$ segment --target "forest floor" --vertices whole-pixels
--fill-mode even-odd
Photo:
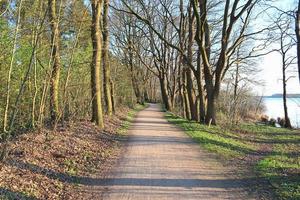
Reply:
[[[139,106],[134,111],[127,108],[119,109],[116,115],[110,118],[106,117],[104,130],[100,130],[90,122],[86,121],[68,124],[68,127],[59,127],[56,132],[46,129],[21,135],[9,142],[9,151],[8,156],[4,162],[0,162],[0,200],[39,199],[65,199],[90,199],[91,192],[86,190],[90,185],[90,180],[94,177],[100,177],[107,172],[120,153],[120,140],[127,131],[135,113],[143,107]],[[0,143],[0,149],[3,144]]]
[[[254,190],[258,192],[260,199],[300,199],[300,131],[255,124],[251,123],[232,126],[213,126],[209,127],[195,122],[188,121],[169,113],[166,116],[169,121],[179,126],[203,148],[219,156],[219,160],[224,162],[229,166],[235,166],[236,170],[242,178],[246,174],[253,174],[254,178],[256,182]]]

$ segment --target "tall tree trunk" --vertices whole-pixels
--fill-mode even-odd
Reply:
[[[217,96],[216,98],[215,91],[213,85],[207,84],[210,82],[206,82],[207,99],[207,109],[206,113],[205,122],[207,124],[211,124],[215,125],[216,123],[216,102]]]
[[[101,91],[101,55],[102,47],[101,40],[102,42],[101,34],[102,36],[100,23],[101,21],[101,13],[103,0],[91,0],[92,8],[92,16],[91,35],[93,47],[93,53],[91,67],[91,81],[92,103],[92,121],[96,123],[100,128],[104,127],[102,110]]]
[[[21,14],[21,11],[23,0],[21,0],[18,9],[18,17],[17,21],[14,35],[14,39],[12,51],[12,54],[10,62],[10,67],[9,67],[7,83],[6,88],[6,99],[4,112],[3,121],[3,131],[5,132],[7,131],[8,121],[9,107],[10,101],[11,83],[11,79],[14,62],[15,58],[15,54],[17,47],[17,38],[19,30]]]
[[[167,85],[165,76],[162,72],[160,76],[160,78],[159,76],[161,91],[162,99],[164,104],[167,111],[172,111],[171,102],[168,96]]]
[[[186,88],[189,100],[190,113],[191,115],[191,120],[195,120],[196,121],[198,120],[197,111],[197,106],[196,99],[194,91],[193,81],[191,68],[189,66],[185,66],[188,68],[185,70],[186,74],[187,86]],[[192,62],[193,56],[193,49],[192,49],[194,41],[194,19],[195,19],[193,14],[192,13],[192,9],[189,5],[188,10],[188,16],[189,20],[188,29],[188,39],[187,56],[189,60],[189,62]]]
[[[103,49],[102,53],[103,59],[103,82],[104,94],[104,98],[106,106],[107,115],[110,116],[112,116],[113,110],[111,93],[110,78],[110,70],[109,51],[109,41],[108,20],[109,4],[109,0],[104,0],[103,13]]]
[[[236,64],[235,76],[234,85],[233,102],[233,105],[231,105],[231,113],[230,113],[232,117],[232,119],[231,119],[234,124],[237,124],[238,123],[237,114],[238,95],[239,78],[239,70],[240,68],[239,61],[237,61]],[[239,48],[237,51],[237,58],[239,58]]]
[[[298,2],[298,8],[296,14],[296,21],[295,25],[296,29],[297,45],[297,52],[298,66],[298,70],[299,82],[300,80],[300,0]]]
[[[282,76],[283,86],[283,104],[284,110],[285,124],[285,128],[292,128],[292,127],[288,114],[287,99],[286,94],[287,96],[286,83],[287,83],[286,76],[286,68],[285,53],[283,53],[282,58],[282,74],[283,78]]]
[[[133,88],[137,101],[138,104],[142,104],[143,106],[144,102],[143,93],[141,92],[137,79],[136,80],[135,75],[132,75],[132,84]]]
[[[197,56],[197,70],[195,75],[197,83],[199,99],[199,120],[201,123],[205,122],[205,114],[206,116],[205,110],[206,106],[205,105],[205,101],[204,90],[202,82],[202,77],[201,60],[201,56],[200,51],[198,51]]]
[[[56,123],[58,121],[59,113],[59,82],[61,65],[60,56],[60,32],[59,25],[56,8],[56,0],[48,0],[49,12],[49,18],[51,30],[51,45],[52,53],[51,51],[53,66],[52,64],[52,69],[50,83],[50,114],[52,123]]]
[[[112,79],[110,79],[110,85],[111,91],[111,95],[112,109],[113,113],[115,113],[115,90],[114,81],[113,83]]]
[[[186,86],[187,96],[188,94],[189,105],[191,117],[191,120],[195,120],[196,121],[198,120],[197,113],[197,108],[196,99],[193,88],[193,84],[192,73],[190,68],[188,68],[184,71],[186,71],[186,79],[187,81]]]
[[[182,66],[181,68],[182,64],[181,59],[179,61],[178,75],[178,79],[177,82],[179,90],[180,104],[181,109],[182,109],[180,113],[182,117],[186,117],[186,110],[184,94],[184,84],[182,74],[183,74],[182,71]]]
[[[187,83],[186,72],[186,68],[184,68],[182,72],[183,89],[184,100],[185,110],[185,118],[190,120],[191,118],[191,112],[189,100],[187,90]]]

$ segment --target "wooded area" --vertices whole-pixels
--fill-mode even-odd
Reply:
[[[281,8],[276,0],[97,0],[0,0],[0,141],[2,145],[0,159],[4,160],[8,153],[7,143],[22,134],[46,128],[55,131],[71,123],[88,119],[102,130],[105,126],[105,121],[117,115],[120,109],[126,107],[133,108],[136,104],[161,103],[165,110],[184,118],[209,127],[222,124],[235,125],[245,122],[258,122],[263,118],[265,109],[262,99],[264,94],[258,94],[256,89],[265,83],[258,75],[262,69],[260,64],[264,56],[276,52],[281,58],[284,119],[275,120],[286,128],[292,128],[287,103],[287,85],[290,79],[300,76],[300,1],[291,0],[289,7]]]
[[[1,87],[2,132],[13,132],[18,129],[41,127],[48,122],[54,126],[67,120],[83,118],[91,113],[91,120],[103,128],[103,112],[111,117],[117,105],[140,103],[162,100],[166,110],[175,112],[189,119],[209,124],[216,124],[219,111],[235,121],[261,109],[260,101],[252,90],[261,80],[254,78],[260,69],[256,67],[260,57],[273,51],[277,51],[276,47],[266,48],[282,39],[281,46],[277,48],[283,57],[283,71],[297,60],[295,54],[287,52],[297,43],[293,33],[293,21],[298,19],[293,10],[287,11],[271,6],[269,1],[201,1],[123,1],[105,1],[26,1],[1,1],[1,44],[2,48],[1,69],[1,81],[5,87]],[[270,12],[276,16],[259,26],[254,25],[261,18],[268,16]],[[90,65],[90,70],[86,67]]]

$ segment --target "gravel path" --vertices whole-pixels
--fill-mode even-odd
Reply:
[[[225,167],[211,154],[201,149],[198,144],[194,143],[185,133],[175,126],[167,122],[158,105],[151,104],[148,108],[138,113],[137,117],[130,130],[130,137],[122,156],[111,174],[101,182],[101,186],[104,191],[101,198],[107,200],[131,200],[135,199],[148,200],[160,200],[171,199],[175,200],[200,199],[253,199],[244,190],[242,186],[247,180],[233,178],[232,170]]]

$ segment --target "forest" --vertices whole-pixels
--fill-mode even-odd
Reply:
[[[300,199],[300,136],[299,127],[290,116],[289,102],[294,94],[289,94],[289,88],[300,88],[300,1],[292,0],[61,0],[0,0],[0,199],[123,199],[117,196],[103,196],[90,190],[93,186],[106,195],[100,188],[106,185],[92,177],[101,179],[119,164],[118,160],[130,155],[130,147],[134,141],[142,146],[151,146],[169,144],[172,150],[182,135],[175,135],[178,128],[201,149],[217,156],[216,160],[232,170],[237,170],[250,186],[246,186],[255,199]],[[264,102],[266,94],[279,92],[282,113],[275,117],[266,115],[267,107]],[[275,77],[275,69],[265,65],[278,65],[280,90],[262,92],[268,77]],[[163,199],[147,193],[126,199]],[[270,55],[279,59],[279,64],[266,59]],[[155,162],[145,158],[146,166],[155,166]],[[190,196],[180,197],[180,190],[175,199],[194,199]],[[142,141],[145,135],[136,135],[135,131],[148,136],[150,140]],[[221,193],[220,199],[236,199],[234,195],[228,198]],[[161,129],[166,129],[166,135],[156,135]],[[178,161],[180,166],[188,163],[184,158]],[[209,199],[198,195],[196,199]],[[270,69],[268,75],[263,67]],[[152,154],[162,155],[163,151]],[[129,191],[135,195],[138,191]],[[161,174],[166,173],[164,167]]]

